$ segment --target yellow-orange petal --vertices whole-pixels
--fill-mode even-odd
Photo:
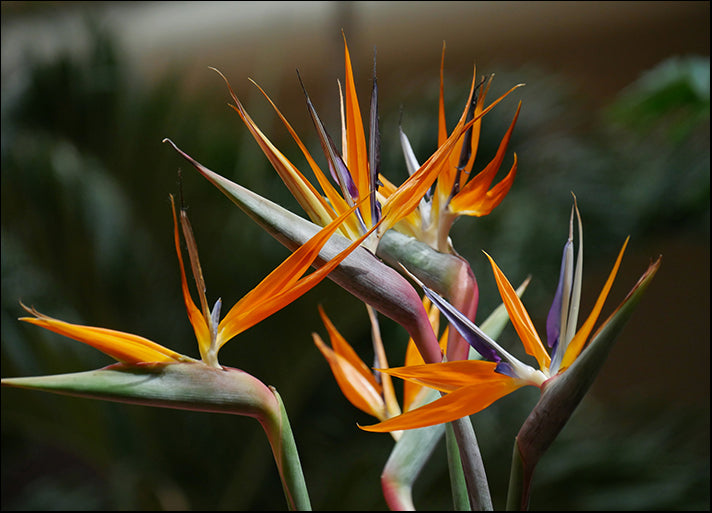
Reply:
[[[324,204],[326,209],[330,212],[332,208],[336,215],[331,215],[328,219],[318,220],[310,215],[310,218],[319,225],[324,226],[339,214],[347,210],[349,206],[347,202],[333,186],[311,155],[306,146],[301,140],[294,129],[274,103],[259,85],[253,82],[255,85],[270,103],[277,114],[302,152],[314,174],[328,202]],[[360,225],[355,222],[346,221],[342,226],[341,231],[347,238],[353,240],[359,236],[360,232]]]
[[[504,396],[527,384],[505,375],[495,374],[496,378],[460,388],[428,404],[374,425],[366,426],[358,426],[364,430],[374,432],[384,432],[425,427],[448,422],[477,413]]]
[[[399,367],[381,370],[383,372],[443,392],[448,392],[477,383],[484,382],[491,380],[498,381],[502,375],[495,372],[497,363],[481,360],[459,360],[447,362]]]
[[[35,317],[23,317],[18,320],[36,325],[91,346],[120,362],[131,364],[144,363],[168,363],[191,360],[191,359],[147,339],[136,335],[104,328],[94,327],[68,323],[42,314],[33,308],[22,306]]]
[[[333,352],[343,358],[357,371],[362,375],[365,380],[369,382],[373,389],[379,391],[380,396],[381,386],[375,378],[371,370],[361,359],[333,324],[328,317],[320,304],[318,310],[329,336]]]
[[[406,380],[403,383],[403,411],[406,411],[410,410],[414,400],[422,389],[422,385]],[[405,359],[405,366],[418,365],[425,364],[412,338],[410,338],[407,344]]]
[[[457,212],[468,210],[477,210],[472,208],[475,205],[483,198],[485,198],[488,190],[504,159],[507,147],[511,138],[514,127],[521,109],[521,100],[512,121],[502,140],[494,157],[483,170],[465,184],[450,202],[449,206],[452,211]],[[511,187],[512,171],[504,180],[510,179],[509,184]],[[516,159],[515,164],[512,169],[516,169]]]
[[[218,347],[220,347],[233,337],[256,324],[298,298],[319,283],[374,231],[379,227],[378,223],[336,256],[307,276],[303,276],[318,256],[322,248],[344,220],[361,204],[357,203],[321,230],[296,250],[252,290],[235,304],[220,323],[218,330]],[[369,200],[367,195],[362,201]]]
[[[344,35],[345,71],[345,98],[346,138],[347,146],[341,150],[345,153],[346,164],[359,192],[359,199],[370,194],[370,179],[367,149],[363,122],[357,98],[350,56]],[[362,210],[367,227],[371,224],[370,213],[370,205]]]
[[[570,366],[578,356],[582,350],[597,320],[617,273],[625,250],[630,237],[627,237],[619,253],[612,270],[588,318],[573,338],[566,349],[561,365],[562,370]]]
[[[411,409],[413,403],[424,386],[408,380],[404,380],[403,385],[403,411],[407,411]],[[408,367],[418,365],[422,365],[425,363],[412,338],[410,338],[407,344],[404,363],[404,367]],[[423,303],[424,307],[428,314],[433,331],[436,335],[439,331],[440,312],[438,308],[430,302],[427,296],[423,296]],[[448,326],[446,326],[440,338],[439,343],[443,354],[447,353]]]
[[[353,366],[350,361],[338,354],[324,343],[317,333],[312,333],[315,344],[329,364],[338,385],[345,397],[358,409],[381,420],[386,418],[385,404],[381,395],[380,386],[376,383],[362,374],[361,370]]]
[[[520,338],[527,354],[535,357],[541,370],[548,370],[551,362],[551,359],[544,346],[532,322],[528,313],[516,292],[506,277],[494,261],[489,254],[485,253],[491,264],[499,291],[512,323]]]
[[[507,175],[491,189],[482,194],[471,189],[467,190],[463,189],[453,198],[449,204],[449,209],[458,215],[479,216],[484,216],[489,214],[493,209],[497,207],[508,193],[513,183],[517,169],[517,156],[515,152],[514,157],[514,161]]]

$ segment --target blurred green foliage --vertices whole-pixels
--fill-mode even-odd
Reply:
[[[53,317],[140,334],[188,355],[198,355],[180,294],[178,268],[174,252],[168,194],[178,192],[177,168],[186,166],[161,139],[168,137],[208,167],[287,207],[298,208],[222,95],[183,91],[179,69],[150,86],[129,80],[122,54],[109,35],[96,30],[91,52],[81,57],[66,55],[50,62],[34,61],[25,80],[2,94],[2,377],[84,371],[112,363],[103,355],[70,340],[18,322],[20,300]],[[486,248],[514,282],[535,273],[525,302],[540,319],[552,297],[574,191],[584,216],[588,268],[606,268],[629,232],[639,244],[668,237],[690,237],[709,248],[709,62],[709,58],[667,62],[628,88],[598,119],[562,81],[532,68],[497,74],[491,97],[522,80],[529,84],[514,94],[525,103],[508,152],[516,151],[521,163],[514,187],[501,206],[487,218],[459,220],[452,233],[455,246],[471,263],[480,283],[482,316],[497,305],[496,290],[480,251]],[[267,442],[257,423],[245,418],[156,409],[2,389],[2,510],[284,509],[281,487]],[[358,431],[356,424],[370,421],[345,401],[311,339],[311,331],[323,332],[315,307],[319,302],[367,362],[370,354],[369,329],[364,307],[329,281],[224,347],[220,361],[243,369],[278,388],[288,408],[314,509],[384,509],[379,477],[391,447],[391,438]],[[619,415],[592,397],[584,402],[536,472],[532,509],[709,509],[709,419],[661,405],[653,398],[636,405],[641,415]],[[285,249],[265,234],[209,184],[190,170],[183,172],[183,188],[201,254],[210,300],[233,304],[288,255]],[[497,508],[503,507],[513,438],[537,395],[527,390],[506,398],[474,418]],[[406,107],[401,122],[421,161],[434,150],[437,82],[430,89],[404,90]],[[451,509],[443,448],[439,449],[418,481],[414,502],[422,509]],[[396,136],[400,115],[396,105],[382,105],[383,167],[395,182],[406,176]],[[515,109],[510,99],[486,117],[478,162],[491,159]],[[465,100],[467,77],[446,83],[449,120],[455,121]],[[400,363],[407,336],[397,325],[381,321],[394,366]],[[296,149],[282,134],[268,134],[297,163]]]

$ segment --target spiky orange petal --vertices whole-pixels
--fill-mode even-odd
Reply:
[[[339,387],[346,398],[357,408],[381,420],[386,418],[385,407],[380,391],[380,387],[374,380],[371,374],[369,379],[362,373],[360,369],[353,366],[350,361],[327,346],[315,332],[313,338],[316,345],[329,364]]]
[[[387,432],[398,430],[420,428],[453,421],[479,412],[500,398],[527,384],[504,375],[494,374],[493,378],[489,379],[460,388],[432,402],[398,416],[377,424],[368,426],[358,426],[364,430],[374,432]]]
[[[307,276],[302,276],[312,264],[323,247],[341,224],[361,204],[357,203],[321,230],[296,250],[253,289],[233,306],[220,323],[218,330],[218,348],[230,339],[276,312],[307,292],[321,281],[375,230],[379,225],[374,225],[371,229],[328,262]]]
[[[21,305],[35,317],[23,317],[18,320],[36,325],[91,346],[120,362],[129,364],[148,363],[167,363],[191,360],[182,355],[140,336],[110,329],[73,324],[49,317],[40,313],[34,309]]]
[[[527,354],[535,357],[541,370],[549,369],[551,359],[544,346],[532,322],[528,313],[516,292],[506,277],[496,264],[490,255],[485,253],[491,264],[499,291],[512,323],[520,338]]]

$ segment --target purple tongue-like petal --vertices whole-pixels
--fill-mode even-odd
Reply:
[[[559,280],[554,299],[548,314],[546,327],[547,331],[547,345],[555,350],[559,340],[561,327],[561,312],[563,296],[563,290],[565,278],[566,255],[570,245],[572,245],[572,241],[567,241],[564,247]]]
[[[307,105],[309,112],[318,134],[323,151],[327,159],[332,176],[340,185],[345,200],[352,206],[359,200],[359,192],[353,180],[350,172],[337,150],[331,138],[326,131],[307,93],[298,71],[297,72],[298,78],[306,98]]]
[[[501,362],[501,357],[492,345],[488,336],[472,322],[447,301],[435,292],[423,285],[421,285],[426,295],[438,308],[447,318],[449,322],[453,325],[467,342],[485,359],[494,362]]]
[[[514,371],[512,367],[508,362],[500,361],[495,368],[495,372],[514,378],[518,378],[517,374]]]

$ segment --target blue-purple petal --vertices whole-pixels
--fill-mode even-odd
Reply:
[[[555,350],[559,340],[561,327],[561,314],[565,276],[566,255],[569,247],[573,243],[568,240],[564,247],[563,251],[559,282],[558,283],[554,299],[547,317],[546,329],[547,331],[547,345]]]
[[[504,361],[499,361],[495,368],[495,372],[504,375],[514,378],[519,378],[515,372],[510,364]]]
[[[455,327],[465,340],[485,359],[494,362],[500,362],[502,358],[490,342],[489,337],[469,319],[446,300],[426,286],[422,285],[423,290],[427,296],[447,318],[451,325]]]

